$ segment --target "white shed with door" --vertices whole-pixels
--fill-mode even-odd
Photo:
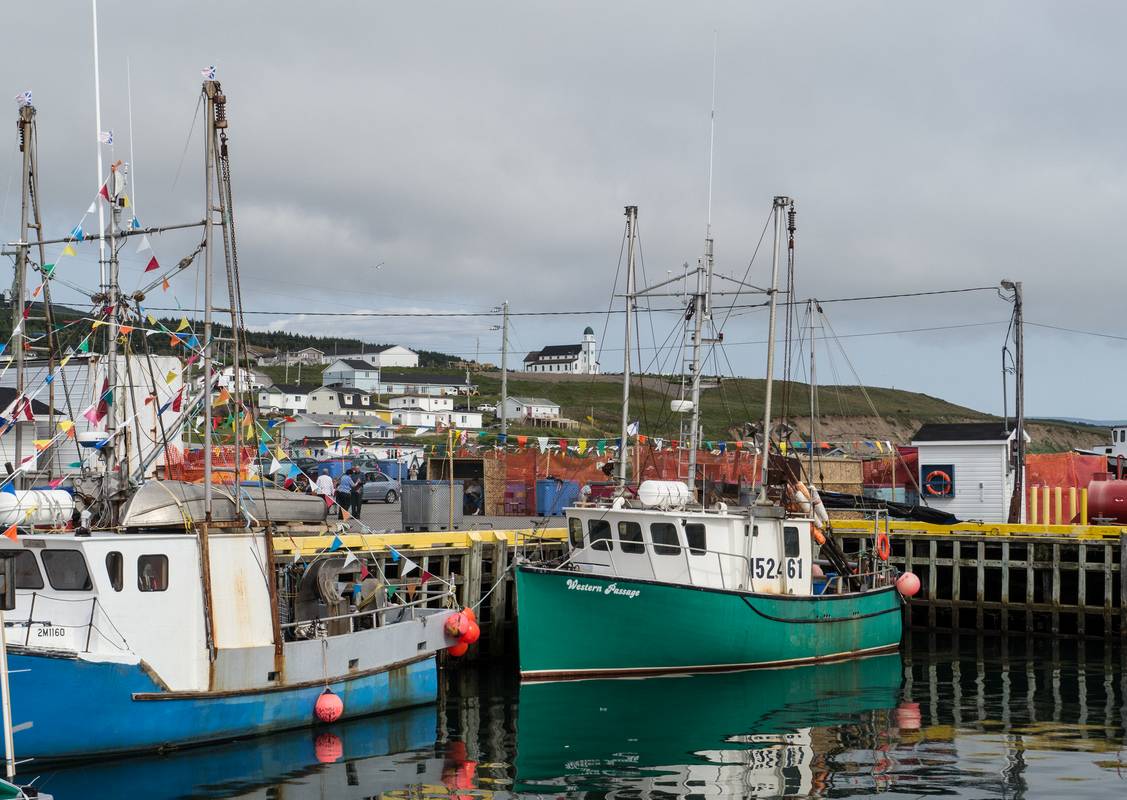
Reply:
[[[1013,448],[1017,433],[1000,422],[979,423],[924,424],[913,438],[911,445],[918,448],[919,468],[918,479],[921,504],[949,513],[964,521],[1007,522],[1014,486]]]

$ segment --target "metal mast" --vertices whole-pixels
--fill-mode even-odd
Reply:
[[[629,447],[629,409],[631,374],[631,333],[633,313],[635,304],[635,269],[638,207],[632,205],[624,207],[627,220],[628,255],[626,278],[626,284],[623,383],[623,397],[620,436],[621,445],[619,450],[618,475],[619,483],[623,488],[626,484],[628,475]]]
[[[219,92],[218,82],[208,79],[202,86],[206,101],[205,174],[204,263],[204,316],[202,361],[204,410],[204,485],[205,522],[211,523],[213,508],[213,488],[212,483],[213,463],[212,420],[213,414],[212,391],[212,335],[214,220],[215,156],[215,97]]]
[[[1024,399],[1024,353],[1023,330],[1023,290],[1021,281],[1015,282],[1004,280],[1001,287],[1013,290],[1015,343],[1015,420],[1016,450],[1014,488],[1009,511],[1009,522],[1018,524],[1022,521],[1024,502],[1024,474],[1026,458]]]
[[[816,367],[815,310],[818,306],[816,300],[809,300],[808,312],[810,316],[809,329],[810,343],[809,347],[810,365],[810,414],[808,450],[809,454],[809,470],[808,479],[812,486],[814,483],[815,470],[814,461],[814,448],[817,437],[816,425],[817,417],[816,398],[817,394]]]
[[[708,176],[706,233],[703,259],[697,270],[697,287],[692,303],[694,325],[692,344],[691,381],[691,425],[687,475],[687,485],[691,496],[695,496],[697,453],[700,442],[700,396],[702,367],[700,352],[702,342],[713,343],[718,340],[702,340],[703,327],[706,319],[711,320],[711,296],[714,244],[711,227],[716,103],[716,88],[718,33],[714,30],[714,42]]]
[[[764,412],[762,428],[762,448],[761,487],[758,499],[758,503],[767,503],[768,468],[771,436],[771,411],[776,330],[777,302],[780,250],[784,226],[784,210],[791,202],[790,198],[783,196],[776,196],[773,201],[774,227],[774,237],[772,255],[772,278],[769,294],[768,346],[765,385]]]
[[[15,426],[15,469],[20,467],[23,457],[23,432],[26,422],[21,414],[25,387],[25,336],[23,312],[26,295],[26,278],[30,237],[29,220],[32,165],[31,151],[34,138],[34,126],[35,108],[28,104],[20,107],[18,125],[19,146],[22,154],[20,231],[12,296],[12,345],[15,351],[16,373],[16,397],[17,406],[14,410]],[[16,488],[23,488],[26,484],[22,470],[16,477]]]
[[[502,317],[501,386],[500,412],[501,434],[507,436],[507,401],[508,397],[507,384],[507,362],[508,340],[508,314],[509,304],[506,300],[501,303]]]

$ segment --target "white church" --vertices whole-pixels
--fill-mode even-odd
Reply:
[[[524,358],[524,370],[530,372],[543,372],[581,374],[599,374],[600,366],[595,353],[595,333],[588,325],[583,332],[583,340],[581,344],[551,345],[530,353]]]

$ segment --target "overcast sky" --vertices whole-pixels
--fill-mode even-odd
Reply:
[[[499,360],[500,338],[487,318],[354,318],[301,316],[308,311],[486,311],[507,298],[515,312],[590,310],[585,316],[514,317],[512,362],[546,344],[576,342],[586,324],[602,335],[622,243],[624,204],[638,204],[646,277],[653,283],[701,257],[705,229],[713,30],[719,37],[713,225],[718,272],[743,277],[776,194],[794,196],[798,207],[797,297],[829,298],[993,285],[1005,277],[1025,282],[1028,321],[1121,336],[1127,284],[1122,30],[1127,29],[1127,6],[1115,3],[900,3],[446,2],[99,2],[103,128],[115,131],[113,158],[129,160],[126,58],[132,63],[135,196],[144,225],[199,219],[202,214],[202,137],[196,111],[201,67],[214,64],[229,100],[235,205],[246,308],[277,313],[253,321],[308,333],[330,332]],[[1001,407],[1000,355],[1010,308],[991,291],[926,298],[825,305],[840,342],[819,350],[821,380],[853,383],[850,361],[866,383],[918,390],[999,414]],[[97,188],[90,4],[84,0],[7,4],[0,72],[8,97],[30,87],[38,111],[42,193],[48,235],[59,236],[80,221]],[[1121,341],[1031,326],[1027,331],[1028,412],[1100,418],[1127,417]],[[714,369],[759,377],[765,368],[765,314],[735,312]],[[18,156],[12,127],[0,143],[0,229],[10,242],[18,227]],[[97,284],[96,248],[89,244],[58,273],[80,287]],[[643,348],[664,341],[677,324],[676,314],[658,312],[640,320]],[[192,232],[153,240],[159,260],[171,264],[191,250],[199,236]],[[194,307],[199,289],[193,272],[150,303]],[[605,369],[621,369],[622,317],[613,316],[602,346]],[[128,247],[122,269],[124,288],[136,288],[145,259]],[[766,244],[748,274],[754,284],[769,282]]]

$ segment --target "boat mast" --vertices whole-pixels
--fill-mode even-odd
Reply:
[[[15,468],[19,468],[23,458],[23,433],[26,423],[21,413],[25,388],[25,346],[26,334],[23,313],[26,296],[26,280],[29,244],[29,196],[31,184],[31,150],[34,139],[34,126],[35,108],[29,103],[19,107],[18,133],[20,150],[22,154],[20,231],[12,297],[12,345],[15,350],[16,374],[15,394],[17,406],[13,412],[15,422]],[[26,484],[22,469],[15,478],[17,488],[23,488]]]
[[[628,257],[627,261],[626,284],[623,381],[623,397],[620,436],[620,448],[618,456],[618,478],[621,489],[626,486],[628,475],[629,447],[629,409],[631,374],[631,338],[632,320],[635,303],[635,268],[638,207],[633,205],[624,207],[627,220]]]
[[[213,463],[212,421],[213,409],[211,385],[212,363],[213,250],[215,161],[214,119],[215,113],[215,96],[219,91],[217,82],[213,80],[204,80],[203,91],[206,99],[205,178],[204,259],[204,317],[202,362],[204,409],[204,490],[205,522],[211,523],[213,511],[213,487],[212,483]]]
[[[762,448],[761,487],[757,503],[763,504],[767,503],[767,490],[770,443],[772,391],[773,387],[774,353],[776,341],[776,326],[778,283],[780,251],[784,222],[784,210],[791,202],[790,198],[783,196],[776,196],[773,201],[774,227],[774,235],[772,257],[772,279],[769,294],[768,346],[765,385],[764,412],[762,427]]]
[[[714,244],[711,227],[716,102],[717,46],[719,34],[714,30],[714,42],[708,176],[706,234],[703,259],[697,270],[697,289],[692,302],[694,324],[692,344],[691,381],[691,423],[687,481],[690,497],[695,496],[696,480],[697,451],[700,444],[700,397],[702,364],[700,354],[704,321],[711,318],[711,292]]]
[[[809,470],[808,479],[813,487],[815,474],[814,451],[817,434],[816,426],[817,416],[816,400],[817,394],[816,366],[815,311],[817,307],[817,301],[812,299],[808,302],[810,350],[810,417],[808,449],[809,453]]]

